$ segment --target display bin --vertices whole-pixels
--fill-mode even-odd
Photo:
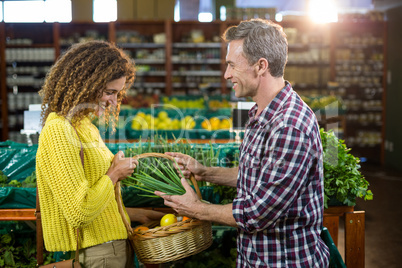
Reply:
[[[28,146],[27,144],[24,144],[8,141],[4,142],[0,142],[0,169],[10,180],[16,180],[20,182],[30,175],[35,169],[36,152],[38,147],[37,145]]]
[[[17,209],[36,208],[36,188],[32,188],[10,187],[0,187],[0,209]]]
[[[211,131],[203,129],[199,129],[198,131],[198,135],[200,139],[213,140],[222,139],[226,139],[230,140],[234,142],[236,137],[236,133],[232,132],[228,130],[223,130],[225,129],[219,130]]]

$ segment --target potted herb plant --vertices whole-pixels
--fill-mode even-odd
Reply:
[[[354,206],[356,203],[356,198],[362,198],[365,200],[373,200],[373,193],[368,189],[369,183],[360,172],[360,158],[353,156],[350,152],[351,149],[346,147],[344,140],[338,139],[332,130],[326,131],[324,129],[320,129],[320,133],[322,141],[323,149],[324,175],[324,207],[327,208],[331,205],[341,205]]]

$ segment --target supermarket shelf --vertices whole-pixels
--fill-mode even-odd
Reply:
[[[309,65],[321,65],[328,66],[329,64],[329,62],[323,61],[296,61],[292,60],[287,62],[287,65],[304,65],[302,66]]]
[[[201,85],[199,84],[208,84],[209,87],[220,88],[222,84],[220,83],[196,83],[191,82],[187,83],[173,83],[172,86],[174,88],[190,87],[197,88]],[[229,83],[227,86],[230,87]]]
[[[316,48],[320,49],[324,48],[328,48],[330,47],[329,44],[321,44],[319,43],[315,44],[311,44],[295,43],[291,43],[293,44],[288,44],[288,46],[289,50],[306,49],[306,50],[309,49]]]
[[[166,46],[165,44],[151,43],[118,43],[117,45],[122,48],[165,48]]]
[[[137,64],[165,64],[166,60],[164,59],[134,59],[134,62]]]
[[[147,82],[149,83],[145,82],[144,83],[142,82],[134,82],[134,85],[133,85],[135,88],[138,87],[157,88],[161,88],[165,87],[166,84],[164,83],[155,83]]]
[[[140,71],[135,74],[138,76],[166,76],[166,71]]]
[[[221,59],[172,59],[172,63],[177,64],[219,64],[221,63]]]
[[[52,43],[48,44],[6,44],[6,48],[54,48],[54,44]]]
[[[172,46],[174,48],[221,48],[222,43],[173,43]]]
[[[174,76],[221,76],[222,74],[222,72],[220,71],[192,71],[188,70],[190,71],[173,71],[172,74]]]

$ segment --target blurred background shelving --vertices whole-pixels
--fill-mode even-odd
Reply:
[[[0,72],[2,98],[1,123],[2,127],[1,140],[16,139],[22,126],[23,110],[27,110],[27,105],[40,102],[38,92],[43,82],[44,76],[56,59],[72,44],[88,40],[107,40],[115,43],[135,60],[137,69],[136,79],[125,106],[137,109],[159,103],[162,96],[178,96],[201,95],[206,97],[217,96],[230,97],[232,92],[230,83],[224,79],[226,47],[220,37],[228,26],[237,24],[239,20],[213,21],[207,24],[196,21],[146,20],[128,20],[105,23],[83,22],[59,23],[0,23],[0,39],[5,45],[0,46],[0,54],[5,58]],[[290,81],[295,89],[300,95],[311,99],[318,119],[326,127],[330,117],[334,119],[331,127],[352,147],[355,155],[376,162],[382,162],[384,146],[384,98],[386,90],[386,66],[385,61],[386,55],[387,25],[385,21],[340,22],[321,25],[305,21],[294,21],[290,20],[281,22],[289,42],[289,59],[285,72],[285,79]],[[324,111],[323,106],[331,104],[337,106],[339,110]],[[324,103],[322,96],[327,96],[332,103]]]

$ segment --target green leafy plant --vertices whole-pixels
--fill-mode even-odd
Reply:
[[[4,187],[8,182],[8,178],[0,169],[0,187]]]
[[[25,180],[21,182],[17,180],[13,180],[9,181],[8,177],[1,171],[0,172],[0,187],[18,187],[31,188],[35,188],[36,186],[36,171],[33,171]]]
[[[323,149],[324,175],[324,207],[327,208],[330,201],[336,200],[343,204],[350,206],[354,206],[356,203],[356,198],[362,198],[365,200],[373,200],[373,193],[368,188],[369,184],[359,170],[360,168],[360,159],[349,153],[351,149],[346,147],[344,140],[338,139],[332,130],[326,131],[324,129],[320,129],[320,133],[322,141]]]
[[[15,227],[16,227],[16,231],[10,231],[1,235],[0,236],[0,267],[19,267],[24,268],[35,267],[37,262],[36,257],[36,253],[35,232],[28,233],[24,232],[20,233],[17,231],[22,228],[18,222]],[[54,262],[53,253],[46,252],[44,255],[45,260],[44,264],[48,264]]]
[[[140,161],[140,165],[145,166],[149,172],[142,171],[138,173],[134,172],[132,176],[128,177],[125,181],[125,185],[130,186],[144,191],[150,193],[150,195],[142,195],[149,197],[155,197],[159,198],[159,196],[154,195],[154,191],[160,191],[164,192],[168,195],[181,195],[186,192],[183,185],[181,183],[181,177],[184,177],[180,170],[180,176],[174,167],[169,162],[163,163],[162,161],[155,159],[155,164],[153,163],[149,165],[144,162],[144,158]]]

